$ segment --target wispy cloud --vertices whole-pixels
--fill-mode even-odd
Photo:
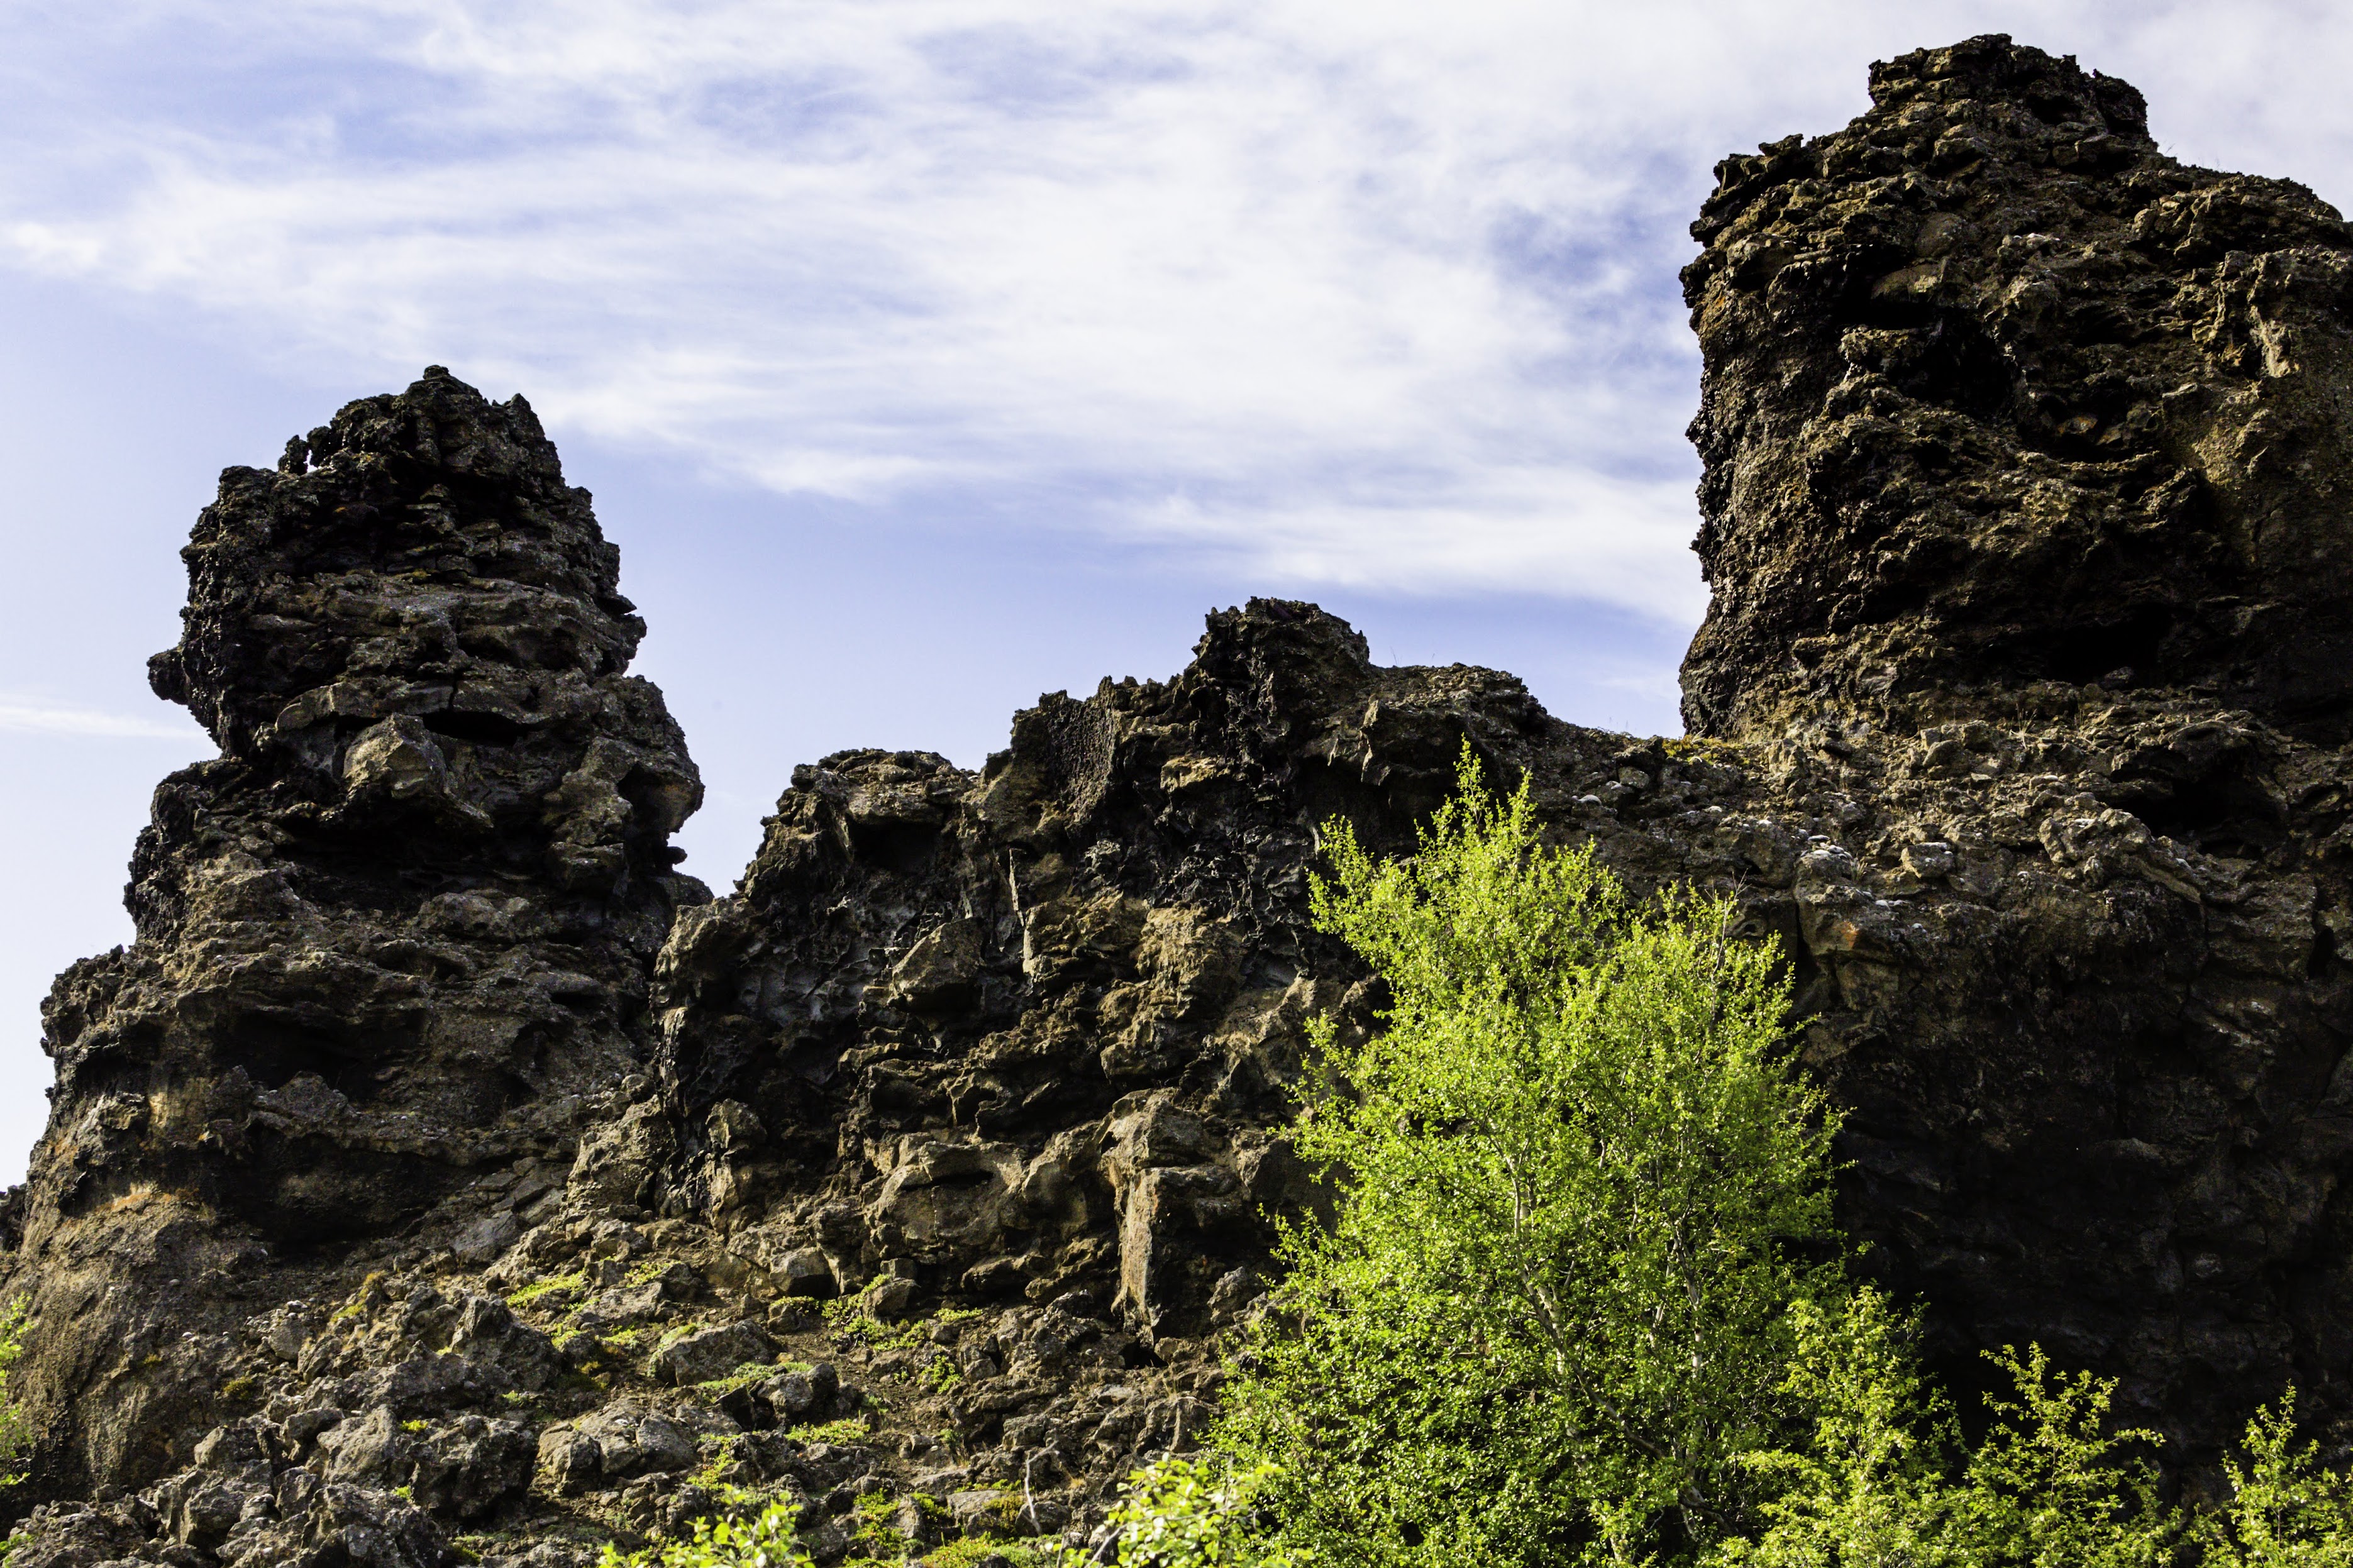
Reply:
[[[167,720],[119,713],[0,694],[0,732],[85,737],[164,740],[209,748],[210,742],[193,721],[184,718],[176,724]]]
[[[1698,601],[1685,420],[1698,374],[1672,279],[1718,154],[1789,129],[1828,130],[1860,110],[1870,58],[2000,27],[2172,92],[2158,124],[2189,155],[2258,158],[2268,134],[2326,169],[2353,141],[2334,85],[2353,53],[2353,23],[2297,5],[1708,3],[1156,4],[1137,0],[568,0],[517,8],[462,0],[169,0],[78,8],[0,2],[13,44],[0,132],[0,261],[185,304],[266,352],[389,382],[438,360],[500,392],[522,387],[557,426],[660,447],[735,479],[866,505],[1085,529],[1248,560],[1278,577],[1398,589],[1508,584],[1687,617]],[[2323,107],[2284,121],[2280,83]],[[2293,37],[2294,53],[2255,58],[2253,39]]]

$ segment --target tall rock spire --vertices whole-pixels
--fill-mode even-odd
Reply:
[[[151,661],[155,690],[194,710],[222,752],[161,784],[127,890],[139,940],[64,974],[45,1007],[45,1047],[56,1059],[55,1110],[19,1206],[16,1287],[32,1291],[39,1327],[25,1378],[52,1431],[51,1466],[132,1480],[174,1459],[177,1412],[213,1402],[204,1335],[258,1310],[242,1280],[267,1268],[277,1300],[358,1247],[388,1237],[460,1180],[554,1146],[584,1094],[633,1071],[645,1053],[645,974],[676,907],[708,896],[674,869],[669,837],[701,800],[700,780],[657,689],[625,673],[645,628],[617,588],[618,558],[522,397],[493,405],[437,366],[404,393],[355,402],[289,449],[275,471],[230,468],[185,552],[192,584],[181,642]]]
[[[1706,465],[1698,548],[1715,599],[1684,665],[1685,720],[1698,733],[1764,732],[1827,704],[1855,719],[2000,718],[2043,687],[2189,688],[2335,745],[2353,733],[2353,438],[2341,392],[2353,377],[2353,234],[2332,207],[2293,182],[2189,168],[2158,151],[2139,92],[1997,35],[1874,66],[1871,110],[1841,132],[1725,159],[1694,232],[1705,247],[1683,275],[1706,369],[1693,437]]]

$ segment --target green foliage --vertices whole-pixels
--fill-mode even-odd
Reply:
[[[736,1391],[781,1373],[788,1368],[781,1365],[747,1361],[739,1364],[726,1375],[692,1385],[696,1394],[706,1400],[715,1402]]]
[[[1795,1350],[1791,1302],[1844,1293],[1838,1265],[1808,1258],[1832,1250],[1828,1184],[1834,1116],[1779,1052],[1789,1004],[1772,946],[1735,941],[1735,905],[1677,893],[1638,903],[1587,850],[1544,847],[1525,790],[1507,801],[1485,792],[1466,752],[1460,797],[1441,809],[1409,861],[1379,861],[1339,822],[1325,828],[1334,879],[1313,884],[1316,925],[1346,940],[1388,984],[1385,1030],[1352,1044],[1324,1021],[1314,1036],[1332,1083],[1299,1122],[1298,1148],[1339,1178],[1344,1201],[1333,1227],[1286,1234],[1288,1321],[1260,1333],[1222,1437],[1244,1454],[1286,1465],[1270,1497],[1294,1538],[1346,1563],[1554,1563],[1698,1546],[1752,1524],[1766,1490],[1746,1456],[1781,1445],[1805,1410],[1786,1386]]]
[[[799,1508],[790,1501],[777,1501],[750,1519],[708,1519],[696,1521],[691,1540],[671,1542],[625,1557],[608,1545],[600,1560],[600,1568],[804,1568],[810,1561],[794,1538]]]
[[[974,1568],[991,1558],[1000,1558],[1018,1568],[1060,1568],[1064,1560],[1061,1547],[1041,1548],[1036,1542],[1012,1541],[994,1541],[982,1537],[966,1537],[931,1551],[920,1559],[920,1568]],[[1050,1557],[1041,1553],[1049,1549],[1055,1554]]]
[[[786,1433],[792,1440],[806,1443],[848,1444],[855,1442],[868,1436],[871,1428],[865,1416],[849,1416],[792,1427]]]
[[[712,1458],[690,1477],[690,1484],[719,1498],[732,1508],[740,1510],[758,1500],[758,1495],[751,1489],[724,1479],[726,1472],[734,1467],[737,1434],[726,1434],[718,1438]]]
[[[1762,1506],[1769,1524],[1757,1542],[1724,1541],[1710,1557],[1716,1568],[2158,1568],[2170,1562],[2180,1522],[2156,1497],[2154,1473],[2127,1451],[2160,1440],[2151,1431],[2107,1429],[2113,1384],[2084,1374],[2054,1374],[2040,1348],[1991,1355],[2012,1384],[2011,1397],[1988,1399],[1994,1421],[1975,1451],[1966,1449],[1942,1400],[1925,1386],[1911,1353],[1910,1329],[1875,1291],[1858,1291],[1837,1318],[1804,1302],[1795,1309],[1800,1350],[1788,1385],[1820,1412],[1809,1439],[1799,1449],[1754,1453],[1745,1462],[1784,1483],[1782,1494]]]
[[[2191,1528],[2206,1568],[2347,1568],[2353,1563],[2353,1476],[2327,1470],[2320,1462],[2317,1445],[2293,1446],[2295,1389],[2287,1390],[2276,1410],[2267,1407],[2250,1422],[2244,1436],[2245,1461],[2225,1464],[2232,1494],[2223,1506],[2200,1517]]]
[[[0,1311],[0,1488],[12,1487],[26,1479],[19,1462],[30,1452],[35,1436],[31,1419],[16,1385],[16,1369],[26,1352],[25,1338],[29,1323],[29,1299],[20,1294]]]
[[[373,1271],[366,1275],[349,1300],[330,1316],[330,1323],[340,1324],[364,1316],[376,1301],[380,1300],[386,1276],[381,1271]]]
[[[1345,938],[1388,986],[1385,1031],[1361,1041],[1314,1026],[1324,1075],[1294,1131],[1297,1146],[1335,1178],[1343,1202],[1329,1227],[1283,1231],[1282,1310],[1252,1330],[1216,1438],[1230,1468],[1173,1459],[1132,1478],[1111,1546],[1063,1561],[1143,1568],[1313,1562],[1338,1568],[1506,1568],[1602,1562],[1741,1568],[2353,1568],[2353,1479],[2294,1443],[2294,1393],[2251,1422],[2222,1504],[2189,1516],[2158,1499],[2148,1431],[2111,1427],[2112,1383],[2054,1370],[2039,1346],[1990,1356],[2009,1384],[1974,1447],[1917,1365],[1913,1320],[1845,1276],[1828,1205],[1835,1114],[1795,1073],[1783,1048],[1788,1002],[1771,947],[1734,942],[1734,906],[1681,892],[1638,903],[1588,853],[1543,846],[1525,791],[1504,802],[1484,791],[1465,752],[1461,788],[1405,862],[1379,862],[1338,822],[1326,826],[1335,876],[1312,889],[1317,927]]]
[[[1052,1548],[1063,1568],[1095,1568],[1107,1563],[1122,1568],[1303,1568],[1314,1559],[1304,1551],[1271,1545],[1259,1528],[1260,1501],[1281,1473],[1272,1464],[1245,1467],[1227,1458],[1194,1459],[1171,1457],[1132,1474],[1107,1521],[1113,1532],[1109,1544],[1092,1552],[1063,1547]]]

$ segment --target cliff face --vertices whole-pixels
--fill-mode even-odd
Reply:
[[[231,469],[193,545],[190,630],[156,680],[207,719],[225,755],[166,783],[133,872],[139,943],[68,973],[47,1014],[58,1109],[15,1216],[6,1288],[34,1292],[44,1496],[23,1563],[439,1563],[459,1533],[486,1563],[586,1563],[605,1534],[667,1530],[751,1490],[801,1499],[821,1558],[960,1532],[1088,1535],[1108,1484],[1215,1414],[1218,1339],[1260,1296],[1269,1213],[1313,1211],[1323,1194],[1281,1138],[1311,1016],[1373,1023],[1361,971],[1305,921],[1317,826],[1336,814],[1394,850],[1446,793],[1462,744],[1634,881],[1734,891],[1796,968],[1805,1061],[1849,1110],[1841,1210],[1884,1279],[1926,1303],[1932,1355],[1965,1384],[1981,1347],[2030,1341],[2120,1378],[2126,1415],[2168,1430],[2191,1470],[2285,1382],[2334,1435],[2353,1417],[2353,1248],[2337,1189],[2353,1159],[2345,1024],[2353,914],[2338,517],[2347,233],[2296,186],[2185,169],[2156,153],[2131,89],[1998,38],[1876,67],[1873,110],[1841,133],[1726,161],[1686,280],[1705,358],[1702,553],[1716,598],[1685,668],[1692,741],[1640,741],[1564,725],[1493,671],[1373,667],[1357,635],[1310,605],[1262,600],[1217,615],[1184,673],[1041,700],[978,773],[925,753],[846,752],[797,772],[737,891],[715,901],[667,868],[694,774],[654,692],[620,674],[637,634],[589,516],[520,402],[494,408],[443,376],[348,409],[274,475]]]
[[[2134,1405],[2200,1452],[2258,1391],[2294,1378],[2343,1418],[2351,1340],[2337,1186],[2346,1163],[2347,724],[2348,374],[2353,374],[2353,238],[2335,211],[2295,184],[2186,168],[2155,150],[2137,92],[1993,37],[1873,67],[1872,110],[1840,133],[1726,160],[1694,231],[1705,248],[1683,276],[1706,371],[1694,437],[1706,460],[1699,549],[1715,598],[1685,665],[1686,718],[1697,733],[1796,750],[1814,779],[1860,875],[1797,893],[1802,936],[1839,996],[1810,1047],[1854,1113],[1852,1214],[1903,1282],[1924,1292],[1954,1345],[2031,1337],[2125,1376]]]

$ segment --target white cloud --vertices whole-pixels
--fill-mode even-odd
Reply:
[[[165,740],[210,747],[210,742],[193,721],[185,718],[175,722],[0,694],[0,734],[8,732],[84,737]]]
[[[1715,156],[1787,130],[1826,131],[1860,108],[1870,58],[2000,27],[2136,79],[2158,98],[2158,129],[2186,154],[2330,172],[2353,139],[2339,93],[2353,24],[2296,5],[1556,3],[1045,4],[1043,0],[557,0],[522,8],[467,0],[286,0],[267,11],[207,0],[57,10],[0,2],[14,46],[12,108],[0,110],[0,259],[192,307],[265,352],[391,383],[436,360],[498,392],[522,387],[557,427],[655,445],[742,480],[888,509],[965,497],[970,515],[1003,518],[1051,496],[1059,524],[1241,556],[1285,579],[1391,588],[1516,586],[1688,617],[1698,600],[1684,423],[1697,369],[1671,279]]]

